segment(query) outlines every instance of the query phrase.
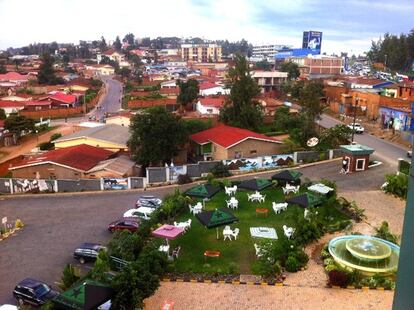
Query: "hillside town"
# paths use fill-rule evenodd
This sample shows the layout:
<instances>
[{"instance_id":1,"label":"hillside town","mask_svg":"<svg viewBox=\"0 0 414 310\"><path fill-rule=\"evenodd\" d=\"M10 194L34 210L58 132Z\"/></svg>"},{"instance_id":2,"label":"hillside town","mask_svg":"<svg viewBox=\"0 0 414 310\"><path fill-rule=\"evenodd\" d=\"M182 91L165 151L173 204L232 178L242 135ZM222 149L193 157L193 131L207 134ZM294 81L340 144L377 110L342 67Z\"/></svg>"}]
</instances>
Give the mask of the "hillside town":
<instances>
[{"instance_id":1,"label":"hillside town","mask_svg":"<svg viewBox=\"0 0 414 310\"><path fill-rule=\"evenodd\" d=\"M414 305L410 292L414 274L409 265L414 258L412 228L414 191L411 172L414 135L414 29L380 33L360 54L343 47L339 53L328 50L335 37L330 30L308 30L304 26L288 39L259 44L254 38L236 40L205 38L202 30L193 29L195 36L145 36L144 29L93 38L71 43L57 41L13 46L0 46L0 237L1 258L0 310L25 309L246 309L411 309ZM379 12L388 12L386 7L378 6Z\"/></svg>"}]
</instances>

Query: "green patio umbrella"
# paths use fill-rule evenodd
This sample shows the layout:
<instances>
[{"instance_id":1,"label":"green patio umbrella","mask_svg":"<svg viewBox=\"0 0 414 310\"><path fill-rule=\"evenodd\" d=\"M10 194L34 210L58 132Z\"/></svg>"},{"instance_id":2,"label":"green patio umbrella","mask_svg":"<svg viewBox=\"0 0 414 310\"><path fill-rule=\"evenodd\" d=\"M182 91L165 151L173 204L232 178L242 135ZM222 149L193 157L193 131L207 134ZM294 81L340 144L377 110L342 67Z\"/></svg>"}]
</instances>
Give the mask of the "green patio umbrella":
<instances>
[{"instance_id":1,"label":"green patio umbrella","mask_svg":"<svg viewBox=\"0 0 414 310\"><path fill-rule=\"evenodd\" d=\"M62 293L53 299L53 303L57 305L61 309L84 310L96 309L99 306L111 299L114 295L114 290L108 285L95 281L89 279L85 279L82 283L72 287L66 291Z\"/></svg>"},{"instance_id":2,"label":"green patio umbrella","mask_svg":"<svg viewBox=\"0 0 414 310\"><path fill-rule=\"evenodd\" d=\"M220 191L220 188L212 185L210 184L202 184L191 188L185 192L186 195L194 197L209 198L210 198Z\"/></svg>"},{"instance_id":3,"label":"green patio umbrella","mask_svg":"<svg viewBox=\"0 0 414 310\"><path fill-rule=\"evenodd\" d=\"M201 224L207 228L216 228L217 235L217 239L219 239L218 227L233 223L238 221L238 218L234 216L231 212L226 209L222 208L218 209L212 210L206 211L196 214L196 218L200 221Z\"/></svg>"},{"instance_id":4,"label":"green patio umbrella","mask_svg":"<svg viewBox=\"0 0 414 310\"><path fill-rule=\"evenodd\" d=\"M241 182L238 186L240 188L242 188L255 191L260 191L272 185L271 181L267 179L248 179L250 180L245 180Z\"/></svg>"},{"instance_id":5,"label":"green patio umbrella","mask_svg":"<svg viewBox=\"0 0 414 310\"><path fill-rule=\"evenodd\" d=\"M271 178L273 180L283 181L291 183L296 182L299 180L302 175L302 173L296 170L283 170L273 175Z\"/></svg>"},{"instance_id":6,"label":"green patio umbrella","mask_svg":"<svg viewBox=\"0 0 414 310\"><path fill-rule=\"evenodd\" d=\"M292 204L296 204L303 208L314 207L319 205L323 202L321 197L311 193L303 193L303 194L287 199L286 202Z\"/></svg>"}]
</instances>

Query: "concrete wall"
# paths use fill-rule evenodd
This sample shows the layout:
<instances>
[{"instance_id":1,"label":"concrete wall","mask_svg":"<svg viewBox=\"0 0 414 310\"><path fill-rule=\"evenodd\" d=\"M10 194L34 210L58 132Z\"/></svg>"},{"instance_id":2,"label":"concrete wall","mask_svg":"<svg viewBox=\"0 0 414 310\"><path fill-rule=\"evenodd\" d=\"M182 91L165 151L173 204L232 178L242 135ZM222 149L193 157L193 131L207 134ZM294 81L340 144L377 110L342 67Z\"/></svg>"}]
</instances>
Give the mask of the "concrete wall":
<instances>
[{"instance_id":1,"label":"concrete wall","mask_svg":"<svg viewBox=\"0 0 414 310\"><path fill-rule=\"evenodd\" d=\"M11 193L11 179L6 178L2 179L4 178L0 179L0 193L9 194Z\"/></svg>"},{"instance_id":2,"label":"concrete wall","mask_svg":"<svg viewBox=\"0 0 414 310\"><path fill-rule=\"evenodd\" d=\"M296 157L297 163L307 163L312 162L329 159L329 151L323 152L309 151L307 152L296 152Z\"/></svg>"},{"instance_id":3,"label":"concrete wall","mask_svg":"<svg viewBox=\"0 0 414 310\"><path fill-rule=\"evenodd\" d=\"M144 188L145 186L145 178L139 177L131 177L130 180L130 187L131 189Z\"/></svg>"},{"instance_id":4,"label":"concrete wall","mask_svg":"<svg viewBox=\"0 0 414 310\"><path fill-rule=\"evenodd\" d=\"M78 180L57 180L58 186L58 191L61 192L70 192L91 191L100 191L101 189L101 180L99 179L80 179Z\"/></svg>"},{"instance_id":5,"label":"concrete wall","mask_svg":"<svg viewBox=\"0 0 414 310\"><path fill-rule=\"evenodd\" d=\"M197 164L189 164L191 165L187 165L187 174L191 177L198 177L202 174L200 172L199 165Z\"/></svg>"},{"instance_id":6,"label":"concrete wall","mask_svg":"<svg viewBox=\"0 0 414 310\"><path fill-rule=\"evenodd\" d=\"M164 167L148 167L147 170L147 178L149 183L153 183L166 182L166 168Z\"/></svg>"}]
</instances>

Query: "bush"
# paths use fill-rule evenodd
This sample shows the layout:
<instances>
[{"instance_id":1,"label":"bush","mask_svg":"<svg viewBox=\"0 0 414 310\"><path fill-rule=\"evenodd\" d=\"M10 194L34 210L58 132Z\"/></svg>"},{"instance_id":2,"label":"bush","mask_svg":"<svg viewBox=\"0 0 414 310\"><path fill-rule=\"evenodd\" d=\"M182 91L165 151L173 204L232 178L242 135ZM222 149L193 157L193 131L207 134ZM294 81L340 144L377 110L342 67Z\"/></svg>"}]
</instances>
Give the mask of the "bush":
<instances>
[{"instance_id":1,"label":"bush","mask_svg":"<svg viewBox=\"0 0 414 310\"><path fill-rule=\"evenodd\" d=\"M386 184L383 188L383 189L386 193L390 193L398 197L405 199L407 199L408 185L408 175L401 173L397 174L390 174L386 175Z\"/></svg>"},{"instance_id":2,"label":"bush","mask_svg":"<svg viewBox=\"0 0 414 310\"><path fill-rule=\"evenodd\" d=\"M288 256L287 261L286 259L285 267L288 272L296 272L300 270L301 266L300 262L299 262L295 256L291 255L292 256Z\"/></svg>"},{"instance_id":3,"label":"bush","mask_svg":"<svg viewBox=\"0 0 414 310\"><path fill-rule=\"evenodd\" d=\"M80 278L77 273L75 269L72 264L67 264L64 269L63 272L63 276L62 274L61 281L62 281L59 285L59 286L62 290L66 290L70 288L73 284L79 280Z\"/></svg>"},{"instance_id":4,"label":"bush","mask_svg":"<svg viewBox=\"0 0 414 310\"><path fill-rule=\"evenodd\" d=\"M343 271L335 269L330 271L329 271L328 275L329 279L329 284L335 286L345 287L347 286L349 282L349 278L347 273Z\"/></svg>"},{"instance_id":5,"label":"bush","mask_svg":"<svg viewBox=\"0 0 414 310\"><path fill-rule=\"evenodd\" d=\"M63 136L62 135L61 133L60 133L55 133L50 137L50 141L53 141L58 139Z\"/></svg>"},{"instance_id":6,"label":"bush","mask_svg":"<svg viewBox=\"0 0 414 310\"><path fill-rule=\"evenodd\" d=\"M348 214L350 216L357 222L359 222L366 218L365 213L364 215L365 209L359 208L354 201L350 202L346 199L343 197L339 197L336 202L337 206L342 210Z\"/></svg>"},{"instance_id":7,"label":"bush","mask_svg":"<svg viewBox=\"0 0 414 310\"><path fill-rule=\"evenodd\" d=\"M225 165L221 162L219 162L215 167L210 170L210 171L214 176L215 177L227 177L231 176L231 174L227 165Z\"/></svg>"},{"instance_id":8,"label":"bush","mask_svg":"<svg viewBox=\"0 0 414 310\"><path fill-rule=\"evenodd\" d=\"M274 262L271 262L267 259L263 257L259 259L258 264L258 271L261 276L265 277L269 277L277 275L281 273L281 267L279 262L278 261Z\"/></svg>"},{"instance_id":9,"label":"bush","mask_svg":"<svg viewBox=\"0 0 414 310\"><path fill-rule=\"evenodd\" d=\"M19 219L17 219L15 223L15 228L22 228L24 226L23 222Z\"/></svg>"},{"instance_id":10,"label":"bush","mask_svg":"<svg viewBox=\"0 0 414 310\"><path fill-rule=\"evenodd\" d=\"M54 143L48 142L45 142L38 144L39 149L43 151L50 150L54 149Z\"/></svg>"},{"instance_id":11,"label":"bush","mask_svg":"<svg viewBox=\"0 0 414 310\"><path fill-rule=\"evenodd\" d=\"M398 244L398 236L390 232L388 222L384 221L380 224L382 225L379 227L374 228L376 232L375 238L376 237L386 240L395 244Z\"/></svg>"},{"instance_id":12,"label":"bush","mask_svg":"<svg viewBox=\"0 0 414 310\"><path fill-rule=\"evenodd\" d=\"M177 179L177 183L180 184L187 184L192 182L192 181L191 177L187 174L180 174Z\"/></svg>"}]
</instances>

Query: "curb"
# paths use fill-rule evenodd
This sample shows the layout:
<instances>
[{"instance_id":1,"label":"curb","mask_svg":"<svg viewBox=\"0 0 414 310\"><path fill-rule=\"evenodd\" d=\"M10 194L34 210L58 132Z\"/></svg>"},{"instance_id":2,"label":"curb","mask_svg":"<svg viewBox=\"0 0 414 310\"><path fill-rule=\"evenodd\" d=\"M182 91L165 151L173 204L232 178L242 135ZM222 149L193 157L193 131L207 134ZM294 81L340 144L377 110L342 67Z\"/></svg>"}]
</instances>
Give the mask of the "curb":
<instances>
[{"instance_id":1,"label":"curb","mask_svg":"<svg viewBox=\"0 0 414 310\"><path fill-rule=\"evenodd\" d=\"M288 286L282 282L245 282L234 280L233 281L229 280L211 280L203 279L205 280L197 279L188 279L178 278L174 279L168 278L163 278L162 277L161 282L174 282L199 283L212 284L210 283L217 284L226 284L237 285L258 286L275 286L279 287Z\"/></svg>"},{"instance_id":2,"label":"curb","mask_svg":"<svg viewBox=\"0 0 414 310\"><path fill-rule=\"evenodd\" d=\"M353 290L367 291L371 291L375 290L380 291L394 291L394 289L387 289L383 287L376 287L372 288L365 286L360 287L350 286L343 287L339 286L329 285L330 284L326 285L326 288L335 289Z\"/></svg>"}]
</instances>

